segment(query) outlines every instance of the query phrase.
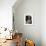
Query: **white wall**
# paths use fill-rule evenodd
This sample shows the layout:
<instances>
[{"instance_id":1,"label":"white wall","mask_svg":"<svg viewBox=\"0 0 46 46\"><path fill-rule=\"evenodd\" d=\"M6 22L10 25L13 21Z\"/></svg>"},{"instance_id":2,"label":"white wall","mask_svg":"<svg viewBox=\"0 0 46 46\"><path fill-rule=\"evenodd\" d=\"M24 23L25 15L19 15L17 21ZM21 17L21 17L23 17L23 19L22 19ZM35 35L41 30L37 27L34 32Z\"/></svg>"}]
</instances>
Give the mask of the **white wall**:
<instances>
[{"instance_id":1,"label":"white wall","mask_svg":"<svg viewBox=\"0 0 46 46\"><path fill-rule=\"evenodd\" d=\"M41 7L41 36L42 40L41 38L42 42L42 46L46 46L46 0L42 0L41 3L42 4Z\"/></svg>"},{"instance_id":2,"label":"white wall","mask_svg":"<svg viewBox=\"0 0 46 46\"><path fill-rule=\"evenodd\" d=\"M0 27L6 27L10 29L12 28L12 8L13 4L17 1L15 0L0 0Z\"/></svg>"},{"instance_id":3,"label":"white wall","mask_svg":"<svg viewBox=\"0 0 46 46\"><path fill-rule=\"evenodd\" d=\"M27 35L28 33L28 38L34 39L36 42L37 46L46 46L46 0L26 0L22 2L21 5L18 5L17 9L15 4L13 10L14 11L15 19L15 27L19 32L23 32L24 36L26 36L27 37L26 33ZM29 13L31 13L33 11L33 15L34 13L33 17L33 21L34 25L32 25L28 26L24 25L24 14ZM38 45L41 44L43 45ZM32 8L32 11L31 10ZM29 35L30 35L30 36L29 37Z\"/></svg>"},{"instance_id":4,"label":"white wall","mask_svg":"<svg viewBox=\"0 0 46 46\"><path fill-rule=\"evenodd\" d=\"M41 0L23 0L23 1L17 8L15 7L17 9L13 9L15 10L14 14L15 18L15 27L18 31L23 33L25 38L28 37L26 38L31 39L35 41L36 45L37 46L41 46ZM31 14L32 11L33 13L33 25L24 25L24 14L28 14L27 13ZM15 5L14 4L14 6L15 6ZM27 36L27 34L28 34L28 35Z\"/></svg>"}]
</instances>

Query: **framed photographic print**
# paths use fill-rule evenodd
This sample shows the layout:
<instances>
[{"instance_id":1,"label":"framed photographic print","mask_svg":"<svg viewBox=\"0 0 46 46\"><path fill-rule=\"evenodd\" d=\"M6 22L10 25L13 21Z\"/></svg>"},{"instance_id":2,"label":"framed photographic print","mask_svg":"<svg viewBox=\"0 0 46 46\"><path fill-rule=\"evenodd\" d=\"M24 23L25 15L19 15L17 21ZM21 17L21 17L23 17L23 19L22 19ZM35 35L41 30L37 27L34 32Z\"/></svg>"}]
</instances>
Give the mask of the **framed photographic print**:
<instances>
[{"instance_id":1,"label":"framed photographic print","mask_svg":"<svg viewBox=\"0 0 46 46\"><path fill-rule=\"evenodd\" d=\"M33 15L31 14L25 14L24 17L24 25L32 25L33 23Z\"/></svg>"}]
</instances>

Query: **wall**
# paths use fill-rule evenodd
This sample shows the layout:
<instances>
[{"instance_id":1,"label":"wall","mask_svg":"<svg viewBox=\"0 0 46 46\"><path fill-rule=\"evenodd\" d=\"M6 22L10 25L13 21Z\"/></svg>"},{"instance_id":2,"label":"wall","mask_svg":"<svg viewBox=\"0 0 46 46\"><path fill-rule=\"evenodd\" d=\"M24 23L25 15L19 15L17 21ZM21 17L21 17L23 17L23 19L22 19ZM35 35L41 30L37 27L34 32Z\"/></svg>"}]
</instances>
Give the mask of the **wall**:
<instances>
[{"instance_id":1,"label":"wall","mask_svg":"<svg viewBox=\"0 0 46 46\"><path fill-rule=\"evenodd\" d=\"M23 0L23 2L21 2L21 4L17 6L17 8L15 7L14 9L14 16L15 18L14 19L15 19L15 28L18 30L18 32L22 32L24 36L25 39L27 37L28 39L31 39L34 40L36 44L36 46L41 46L41 0ZM33 25L24 25L24 14L26 14L29 13L30 14L33 13ZM16 6L14 5L14 6ZM16 8L16 9L15 8Z\"/></svg>"},{"instance_id":2,"label":"wall","mask_svg":"<svg viewBox=\"0 0 46 46\"><path fill-rule=\"evenodd\" d=\"M17 1L15 0L0 0L0 27L6 27L10 29L12 28L12 8L13 4Z\"/></svg>"},{"instance_id":3,"label":"wall","mask_svg":"<svg viewBox=\"0 0 46 46\"><path fill-rule=\"evenodd\" d=\"M46 0L43 1L43 0L41 2L41 36L42 40L41 38L42 42L42 46L46 46Z\"/></svg>"}]
</instances>

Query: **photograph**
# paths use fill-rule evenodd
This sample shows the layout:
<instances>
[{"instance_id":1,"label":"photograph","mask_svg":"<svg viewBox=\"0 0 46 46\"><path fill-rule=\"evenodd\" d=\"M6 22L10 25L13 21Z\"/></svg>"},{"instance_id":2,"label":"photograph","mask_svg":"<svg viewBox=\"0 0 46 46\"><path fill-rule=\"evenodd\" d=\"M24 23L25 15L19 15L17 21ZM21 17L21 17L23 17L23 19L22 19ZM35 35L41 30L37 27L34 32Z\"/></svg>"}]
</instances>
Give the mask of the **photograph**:
<instances>
[{"instance_id":1,"label":"photograph","mask_svg":"<svg viewBox=\"0 0 46 46\"><path fill-rule=\"evenodd\" d=\"M29 15L27 15L25 19L27 25L28 24L32 24L32 17Z\"/></svg>"},{"instance_id":2,"label":"photograph","mask_svg":"<svg viewBox=\"0 0 46 46\"><path fill-rule=\"evenodd\" d=\"M33 24L33 16L31 15L24 15L24 23L25 25L29 25Z\"/></svg>"}]
</instances>

